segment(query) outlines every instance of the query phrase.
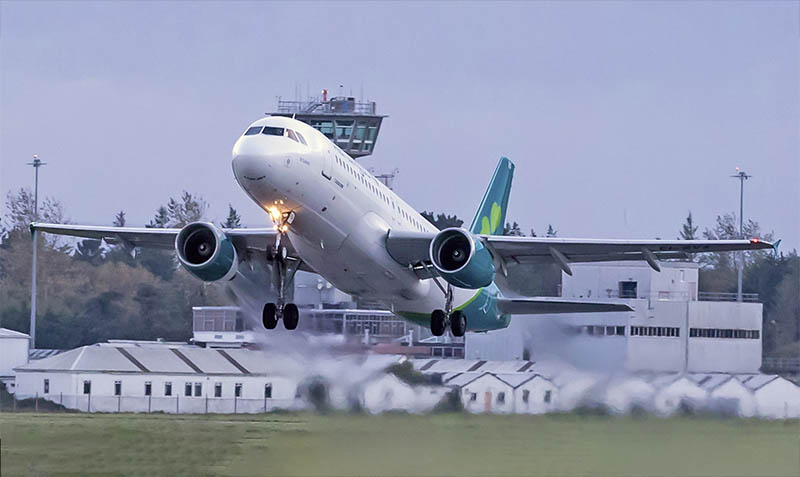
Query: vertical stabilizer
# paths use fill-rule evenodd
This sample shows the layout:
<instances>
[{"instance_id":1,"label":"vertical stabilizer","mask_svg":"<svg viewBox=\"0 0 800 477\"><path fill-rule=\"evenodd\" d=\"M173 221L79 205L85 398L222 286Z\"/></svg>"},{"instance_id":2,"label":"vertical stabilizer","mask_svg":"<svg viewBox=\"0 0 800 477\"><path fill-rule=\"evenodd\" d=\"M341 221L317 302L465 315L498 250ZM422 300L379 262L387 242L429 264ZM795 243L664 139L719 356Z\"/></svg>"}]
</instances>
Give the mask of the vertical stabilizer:
<instances>
[{"instance_id":1,"label":"vertical stabilizer","mask_svg":"<svg viewBox=\"0 0 800 477\"><path fill-rule=\"evenodd\" d=\"M470 227L470 231L476 234L503 235L506 214L515 166L507 157L501 157L493 176L484 195L483 199Z\"/></svg>"}]
</instances>

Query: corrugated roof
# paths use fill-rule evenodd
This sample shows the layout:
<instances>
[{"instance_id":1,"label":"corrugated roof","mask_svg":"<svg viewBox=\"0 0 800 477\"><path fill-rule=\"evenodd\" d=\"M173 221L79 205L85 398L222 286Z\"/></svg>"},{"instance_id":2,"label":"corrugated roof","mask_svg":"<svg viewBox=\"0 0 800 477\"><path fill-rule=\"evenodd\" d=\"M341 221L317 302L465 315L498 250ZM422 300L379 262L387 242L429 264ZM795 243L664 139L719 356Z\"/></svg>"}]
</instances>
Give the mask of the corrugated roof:
<instances>
[{"instance_id":1,"label":"corrugated roof","mask_svg":"<svg viewBox=\"0 0 800 477\"><path fill-rule=\"evenodd\" d=\"M29 335L21 332L5 328L0 328L0 339L30 339Z\"/></svg>"},{"instance_id":2,"label":"corrugated roof","mask_svg":"<svg viewBox=\"0 0 800 477\"><path fill-rule=\"evenodd\" d=\"M446 386L455 386L462 387L470 383L480 377L490 373L461 373L446 382Z\"/></svg>"},{"instance_id":3,"label":"corrugated roof","mask_svg":"<svg viewBox=\"0 0 800 477\"><path fill-rule=\"evenodd\" d=\"M130 354L144 366L152 372L157 373L186 373L188 374L196 372L193 369L181 360L167 347L154 347L150 348L130 347L125 350Z\"/></svg>"},{"instance_id":4,"label":"corrugated roof","mask_svg":"<svg viewBox=\"0 0 800 477\"><path fill-rule=\"evenodd\" d=\"M33 361L34 360L39 360L44 358L54 356L68 351L70 350L52 349L29 349L29 360Z\"/></svg>"},{"instance_id":5,"label":"corrugated roof","mask_svg":"<svg viewBox=\"0 0 800 477\"><path fill-rule=\"evenodd\" d=\"M717 373L695 373L689 375L689 378L705 390L710 391L730 380L733 376L729 374Z\"/></svg>"},{"instance_id":6,"label":"corrugated roof","mask_svg":"<svg viewBox=\"0 0 800 477\"><path fill-rule=\"evenodd\" d=\"M516 388L538 376L537 374L531 373L502 373L494 374L497 378L503 381L508 384L514 388Z\"/></svg>"},{"instance_id":7,"label":"corrugated roof","mask_svg":"<svg viewBox=\"0 0 800 477\"><path fill-rule=\"evenodd\" d=\"M755 391L770 383L780 377L777 375L754 375L743 381L743 383L749 390Z\"/></svg>"}]
</instances>

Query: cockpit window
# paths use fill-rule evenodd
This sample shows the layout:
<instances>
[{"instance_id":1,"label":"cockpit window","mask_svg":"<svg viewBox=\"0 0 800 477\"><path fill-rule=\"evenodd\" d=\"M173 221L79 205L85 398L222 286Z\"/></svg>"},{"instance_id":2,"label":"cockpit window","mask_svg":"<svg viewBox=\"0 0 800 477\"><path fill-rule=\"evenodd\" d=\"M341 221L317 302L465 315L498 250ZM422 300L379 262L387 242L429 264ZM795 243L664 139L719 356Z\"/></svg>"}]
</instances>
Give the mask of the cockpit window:
<instances>
[{"instance_id":1,"label":"cockpit window","mask_svg":"<svg viewBox=\"0 0 800 477\"><path fill-rule=\"evenodd\" d=\"M296 132L296 134L299 140L303 145L307 145L307 143L303 136L302 136L300 132Z\"/></svg>"},{"instance_id":2,"label":"cockpit window","mask_svg":"<svg viewBox=\"0 0 800 477\"><path fill-rule=\"evenodd\" d=\"M263 129L262 133L266 135L284 136L284 128L265 126Z\"/></svg>"},{"instance_id":3,"label":"cockpit window","mask_svg":"<svg viewBox=\"0 0 800 477\"><path fill-rule=\"evenodd\" d=\"M299 141L294 131L290 129L287 129L287 135L288 137L296 142L300 142Z\"/></svg>"},{"instance_id":4,"label":"cockpit window","mask_svg":"<svg viewBox=\"0 0 800 477\"><path fill-rule=\"evenodd\" d=\"M243 134L246 136L259 134L261 131L262 127L261 126L257 126L255 127L251 127Z\"/></svg>"}]
</instances>

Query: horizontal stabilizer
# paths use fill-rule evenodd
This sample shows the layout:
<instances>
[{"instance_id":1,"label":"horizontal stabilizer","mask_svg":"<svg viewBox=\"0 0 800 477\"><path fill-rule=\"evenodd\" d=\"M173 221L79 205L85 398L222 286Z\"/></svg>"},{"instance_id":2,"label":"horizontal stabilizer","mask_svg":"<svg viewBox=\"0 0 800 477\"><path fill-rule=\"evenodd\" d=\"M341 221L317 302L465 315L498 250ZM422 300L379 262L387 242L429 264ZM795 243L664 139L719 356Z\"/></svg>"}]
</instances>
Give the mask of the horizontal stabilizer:
<instances>
[{"instance_id":1,"label":"horizontal stabilizer","mask_svg":"<svg viewBox=\"0 0 800 477\"><path fill-rule=\"evenodd\" d=\"M629 305L623 303L603 302L595 302L575 300L565 300L556 298L540 297L526 297L522 298L498 298L498 308L502 313L518 315L521 314L546 314L579 313L624 312L634 311Z\"/></svg>"}]
</instances>

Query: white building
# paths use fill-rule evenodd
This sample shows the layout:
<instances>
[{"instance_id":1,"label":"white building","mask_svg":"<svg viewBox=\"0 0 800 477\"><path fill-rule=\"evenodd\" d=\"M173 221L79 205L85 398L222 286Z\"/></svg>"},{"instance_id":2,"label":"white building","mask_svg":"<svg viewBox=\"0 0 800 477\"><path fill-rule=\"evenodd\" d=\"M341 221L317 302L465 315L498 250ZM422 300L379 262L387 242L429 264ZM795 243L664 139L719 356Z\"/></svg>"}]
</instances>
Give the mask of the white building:
<instances>
[{"instance_id":1,"label":"white building","mask_svg":"<svg viewBox=\"0 0 800 477\"><path fill-rule=\"evenodd\" d=\"M279 408L292 408L296 403L297 379L281 374L279 361L265 359L260 353L244 349L207 349L190 345L118 342L86 346L17 367L17 398L40 397L63 405L68 408L93 412L153 412L158 411L175 413L232 412L258 412Z\"/></svg>"},{"instance_id":2,"label":"white building","mask_svg":"<svg viewBox=\"0 0 800 477\"><path fill-rule=\"evenodd\" d=\"M459 389L464 409L472 413L494 413L539 414L555 411L559 389L550 380L538 374L525 372L517 373L466 372L452 375L443 383L449 387Z\"/></svg>"},{"instance_id":3,"label":"white building","mask_svg":"<svg viewBox=\"0 0 800 477\"><path fill-rule=\"evenodd\" d=\"M558 315L515 316L509 329L483 334L468 334L466 341L466 358L500 360L557 358L584 368L609 371L758 373L761 363L762 304L753 302L758 298L745 293L745 302L725 301L735 299L734 295L697 293L698 265L692 262L661 262L662 272L656 272L644 262L614 262L601 264L571 264L573 276L563 274L562 297L627 302L634 308L634 312Z\"/></svg>"},{"instance_id":4,"label":"white building","mask_svg":"<svg viewBox=\"0 0 800 477\"><path fill-rule=\"evenodd\" d=\"M30 337L26 334L16 331L4 328L0 328L0 380L8 385L12 391L15 373L13 369L28 363Z\"/></svg>"},{"instance_id":5,"label":"white building","mask_svg":"<svg viewBox=\"0 0 800 477\"><path fill-rule=\"evenodd\" d=\"M756 415L756 402L755 397L741 381L730 374L719 373L707 374L699 373L688 376L708 393L706 408L709 412L741 417L752 417Z\"/></svg>"},{"instance_id":6,"label":"white building","mask_svg":"<svg viewBox=\"0 0 800 477\"><path fill-rule=\"evenodd\" d=\"M736 376L751 391L755 398L757 416L762 418L777 419L800 418L800 387L782 377L775 375Z\"/></svg>"},{"instance_id":7,"label":"white building","mask_svg":"<svg viewBox=\"0 0 800 477\"><path fill-rule=\"evenodd\" d=\"M653 402L654 410L661 415L671 415L682 409L693 411L699 411L705 408L708 392L698 385L686 375L661 375L652 380L651 384L655 387L656 391Z\"/></svg>"}]
</instances>

